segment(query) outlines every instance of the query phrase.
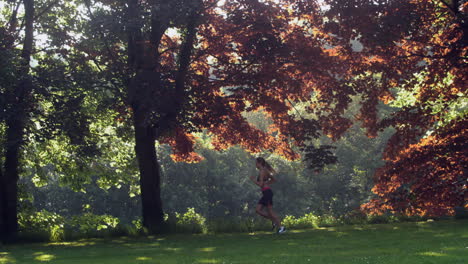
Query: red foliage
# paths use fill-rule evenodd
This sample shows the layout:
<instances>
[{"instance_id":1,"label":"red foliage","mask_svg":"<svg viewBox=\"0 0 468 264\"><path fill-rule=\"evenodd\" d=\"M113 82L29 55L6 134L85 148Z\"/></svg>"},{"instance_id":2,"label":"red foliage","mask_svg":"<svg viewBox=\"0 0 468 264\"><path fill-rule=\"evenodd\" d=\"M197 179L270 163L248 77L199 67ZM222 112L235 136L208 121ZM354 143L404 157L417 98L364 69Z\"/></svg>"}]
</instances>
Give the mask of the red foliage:
<instances>
[{"instance_id":1,"label":"red foliage","mask_svg":"<svg viewBox=\"0 0 468 264\"><path fill-rule=\"evenodd\" d=\"M201 156L194 152L194 148L193 146L195 141L195 137L193 135L185 133L183 129L176 128L173 136L164 138L161 143L165 144L169 144L172 148L174 152L170 157L175 161L184 161L189 163L202 161L203 159Z\"/></svg>"},{"instance_id":2,"label":"red foliage","mask_svg":"<svg viewBox=\"0 0 468 264\"><path fill-rule=\"evenodd\" d=\"M467 188L468 178L467 172L468 156L468 120L463 120L449 124L442 132L425 138L400 151L395 158L387 161L385 165L376 172L375 177L376 184L372 191L379 197L362 206L364 210L377 214L389 211L395 213L410 215L436 216L452 214L454 206L465 206L468 199L468 192Z\"/></svg>"},{"instance_id":3,"label":"red foliage","mask_svg":"<svg viewBox=\"0 0 468 264\"><path fill-rule=\"evenodd\" d=\"M300 156L293 151L291 144L302 145L308 137L318 137L319 123L336 139L350 126L350 121L340 117L350 101L349 96L353 91L335 76L345 73L347 66L341 63L342 58L330 55L324 47L322 38L328 38L320 29L322 23L318 7L311 1L307 5L299 1L291 1L279 4L273 2L247 1L227 1L223 6L206 8L203 20L198 29L198 44L195 50L190 68L187 89L189 100L185 113L190 121L180 125L180 129L199 131L205 129L213 135L213 146L217 149L224 149L237 144L251 152L269 150L290 159L296 159ZM294 116L293 102L308 102L313 94L317 94L322 108L309 108L323 118L322 122L310 122ZM269 132L261 131L247 122L242 113L248 111L256 111L262 109L274 122ZM164 55L162 67L169 69L176 67L176 61L169 55ZM299 17L314 22L312 33L305 33L310 29L310 25L300 25L295 19ZM177 152L176 157L180 160L184 152ZM168 45L177 41L165 40Z\"/></svg>"},{"instance_id":4,"label":"red foliage","mask_svg":"<svg viewBox=\"0 0 468 264\"><path fill-rule=\"evenodd\" d=\"M384 154L387 164L376 172L374 192L378 197L362 207L368 211L378 213L389 211L407 214L436 215L451 213L453 206L466 205L466 142L466 121L462 119L449 125L438 132L437 124L442 121L451 104L459 98L460 94L466 95L468 84L468 69L466 60L468 53L467 1L416 0L378 1L329 0L325 2L331 6L325 13L329 20L325 26L326 31L332 33L334 45L333 53L345 58L349 66L349 84L363 99L361 111L357 117L367 129L370 137L388 127L393 127L397 130L389 140ZM383 120L377 120L377 105L379 101L387 103L393 99L392 88L407 87L412 90L416 83L419 87L414 106L405 107ZM446 108L436 112L426 103L443 100ZM358 40L362 46L362 50L356 51L349 46L350 40ZM451 84L439 85L447 76L453 80ZM436 130L435 135L423 138L430 130ZM420 80L414 75L423 73L424 79Z\"/></svg>"}]
</instances>

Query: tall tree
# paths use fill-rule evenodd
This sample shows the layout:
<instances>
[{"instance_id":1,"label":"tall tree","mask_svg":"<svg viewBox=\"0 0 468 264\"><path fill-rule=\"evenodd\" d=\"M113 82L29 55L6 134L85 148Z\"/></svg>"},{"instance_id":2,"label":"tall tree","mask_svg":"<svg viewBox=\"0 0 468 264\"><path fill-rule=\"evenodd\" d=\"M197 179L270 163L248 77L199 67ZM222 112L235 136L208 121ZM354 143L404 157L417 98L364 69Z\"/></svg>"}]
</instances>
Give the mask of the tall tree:
<instances>
[{"instance_id":1,"label":"tall tree","mask_svg":"<svg viewBox=\"0 0 468 264\"><path fill-rule=\"evenodd\" d=\"M201 1L149 1L150 16L149 21L149 29L146 33L142 28L142 12L144 4L134 0L129 0L127 13L129 21L128 28L128 64L131 74L128 84L128 100L133 112L133 123L135 131L135 149L140 171L143 224L153 232L160 232L163 224L163 215L160 191L160 175L155 146L155 141L169 128L170 124L175 122L182 103L179 100L184 98L184 90L188 68L195 38L198 20L202 7ZM184 26L187 31L179 55L179 59L173 92L170 96L160 94L165 88L163 74L160 70L160 56L159 52L164 34L172 23L178 22L177 15L174 10L187 14L186 18L182 18ZM169 108L164 112L154 110L155 103L151 100L171 100ZM154 114L164 116L159 118ZM168 123L165 127L163 122Z\"/></svg>"},{"instance_id":2,"label":"tall tree","mask_svg":"<svg viewBox=\"0 0 468 264\"><path fill-rule=\"evenodd\" d=\"M30 70L31 55L33 50L33 27L35 11L33 0L24 0L24 29L25 35L21 52L18 76L18 81L14 89L7 92L7 103L8 107L6 117L6 137L5 156L4 173L0 174L0 219L0 232L1 238L8 238L16 234L18 226L17 223L17 182L19 178L19 170L20 150L23 144L25 135L25 128L29 113L31 109L32 81ZM11 18L12 27L14 27L13 23L16 23L16 13Z\"/></svg>"},{"instance_id":3,"label":"tall tree","mask_svg":"<svg viewBox=\"0 0 468 264\"><path fill-rule=\"evenodd\" d=\"M31 148L31 143L42 142L65 134L69 141L69 145L77 148L80 156L85 157L90 153L95 154L95 149L89 140L87 131L89 115L81 110L85 95L82 89L89 87L89 69L76 54L65 56L71 48L77 21L72 17L76 6L69 2L63 3L56 0L34 1L11 1L2 7L2 25L0 29L2 36L1 49L2 55L1 98L2 111L0 116L2 123L2 164L0 200L0 222L2 238L14 237L17 231L17 212L18 206L17 183L20 176L26 169L27 150ZM74 164L77 159L71 159L66 164ZM63 19L67 23L60 23L57 17ZM39 34L38 41L33 37ZM70 72L75 72L73 79ZM43 36L48 36L47 41Z\"/></svg>"}]
</instances>

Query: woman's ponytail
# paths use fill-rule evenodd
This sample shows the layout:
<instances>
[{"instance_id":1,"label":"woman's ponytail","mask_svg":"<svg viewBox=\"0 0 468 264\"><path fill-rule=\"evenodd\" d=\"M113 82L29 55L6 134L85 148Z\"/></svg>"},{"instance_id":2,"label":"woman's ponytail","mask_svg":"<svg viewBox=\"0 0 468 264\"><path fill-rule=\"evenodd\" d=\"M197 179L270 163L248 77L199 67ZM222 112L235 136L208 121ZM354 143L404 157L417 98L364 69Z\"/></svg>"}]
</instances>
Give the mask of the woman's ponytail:
<instances>
[{"instance_id":1,"label":"woman's ponytail","mask_svg":"<svg viewBox=\"0 0 468 264\"><path fill-rule=\"evenodd\" d=\"M271 173L276 173L276 172L268 162L266 162L266 160L262 157L257 157L256 160L258 162L264 167Z\"/></svg>"}]
</instances>

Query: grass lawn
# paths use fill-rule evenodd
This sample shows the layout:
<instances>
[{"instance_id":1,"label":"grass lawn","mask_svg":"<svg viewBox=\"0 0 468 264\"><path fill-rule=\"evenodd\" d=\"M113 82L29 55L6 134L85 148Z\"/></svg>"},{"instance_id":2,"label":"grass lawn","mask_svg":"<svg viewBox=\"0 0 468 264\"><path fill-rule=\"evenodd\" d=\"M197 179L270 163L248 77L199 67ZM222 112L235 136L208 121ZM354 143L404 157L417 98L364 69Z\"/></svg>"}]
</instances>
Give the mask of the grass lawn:
<instances>
[{"instance_id":1,"label":"grass lawn","mask_svg":"<svg viewBox=\"0 0 468 264\"><path fill-rule=\"evenodd\" d=\"M111 264L130 263L134 264L175 263L179 264L188 263L308 263L391 263L399 264L432 263L468 264L468 220L457 221L424 222L357 226L346 226L308 230L291 230L287 233L280 235L264 232L248 234L184 235L171 235L160 237L101 239L82 240L74 242L10 245L0 246L0 263L31 263L82 264L105 263Z\"/></svg>"}]
</instances>

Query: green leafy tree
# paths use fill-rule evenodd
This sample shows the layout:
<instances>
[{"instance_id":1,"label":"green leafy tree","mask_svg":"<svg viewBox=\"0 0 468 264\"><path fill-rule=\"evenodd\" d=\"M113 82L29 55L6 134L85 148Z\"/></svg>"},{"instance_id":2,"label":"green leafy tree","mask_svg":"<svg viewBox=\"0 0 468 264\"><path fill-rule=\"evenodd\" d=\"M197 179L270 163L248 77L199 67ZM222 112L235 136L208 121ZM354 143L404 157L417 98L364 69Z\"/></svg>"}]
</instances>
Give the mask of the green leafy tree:
<instances>
[{"instance_id":1,"label":"green leafy tree","mask_svg":"<svg viewBox=\"0 0 468 264\"><path fill-rule=\"evenodd\" d=\"M8 239L15 235L18 227L16 210L17 208L17 182L19 177L20 161L20 149L23 144L25 135L25 129L29 114L31 112L32 80L30 67L31 57L33 50L33 38L34 31L33 27L35 16L35 6L33 0L26 0L23 2L24 8L24 37L22 41L22 47L17 70L17 82L5 89L5 129L4 170L0 175L0 239ZM17 15L17 8L11 16L9 22L9 29L5 33L5 27L1 27L6 37L16 31ZM11 50L14 42L3 42L3 50Z\"/></svg>"}]
</instances>

